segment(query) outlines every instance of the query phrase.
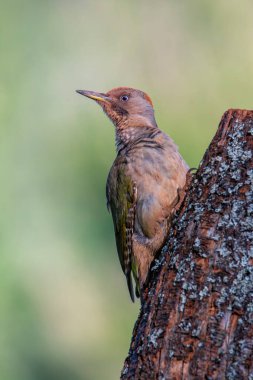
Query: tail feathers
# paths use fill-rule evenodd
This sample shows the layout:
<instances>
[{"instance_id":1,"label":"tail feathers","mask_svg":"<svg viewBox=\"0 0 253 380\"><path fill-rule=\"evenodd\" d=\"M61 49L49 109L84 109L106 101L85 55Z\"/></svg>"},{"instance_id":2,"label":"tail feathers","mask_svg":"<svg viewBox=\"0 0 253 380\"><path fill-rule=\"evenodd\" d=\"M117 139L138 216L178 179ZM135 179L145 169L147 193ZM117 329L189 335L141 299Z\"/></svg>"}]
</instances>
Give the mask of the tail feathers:
<instances>
[{"instance_id":1,"label":"tail feathers","mask_svg":"<svg viewBox=\"0 0 253 380\"><path fill-rule=\"evenodd\" d=\"M135 281L135 286L136 284L135 290L135 294L136 298L140 298L140 284L138 274L138 268L135 262L133 260L132 265L132 274Z\"/></svg>"},{"instance_id":2,"label":"tail feathers","mask_svg":"<svg viewBox=\"0 0 253 380\"><path fill-rule=\"evenodd\" d=\"M128 288L129 292L132 302L135 302L135 300L133 286L131 272L127 273L126 275Z\"/></svg>"}]
</instances>

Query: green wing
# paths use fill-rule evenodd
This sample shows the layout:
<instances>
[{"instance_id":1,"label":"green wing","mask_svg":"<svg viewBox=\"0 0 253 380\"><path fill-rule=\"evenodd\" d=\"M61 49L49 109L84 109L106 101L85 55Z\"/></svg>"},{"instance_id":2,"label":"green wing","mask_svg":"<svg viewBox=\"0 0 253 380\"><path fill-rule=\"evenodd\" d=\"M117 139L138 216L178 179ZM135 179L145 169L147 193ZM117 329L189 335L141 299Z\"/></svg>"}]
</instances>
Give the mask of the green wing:
<instances>
[{"instance_id":1,"label":"green wing","mask_svg":"<svg viewBox=\"0 0 253 380\"><path fill-rule=\"evenodd\" d=\"M132 241L134 225L137 190L129 175L127 175L127 163L125 158L118 156L114 162L109 174L106 187L107 203L108 209L110 209L112 215L114 226L117 250L122 269L126 277L129 291L132 301L134 301L134 295L131 272L134 264L133 260L132 245ZM134 270L134 275L136 274L136 270Z\"/></svg>"}]
</instances>

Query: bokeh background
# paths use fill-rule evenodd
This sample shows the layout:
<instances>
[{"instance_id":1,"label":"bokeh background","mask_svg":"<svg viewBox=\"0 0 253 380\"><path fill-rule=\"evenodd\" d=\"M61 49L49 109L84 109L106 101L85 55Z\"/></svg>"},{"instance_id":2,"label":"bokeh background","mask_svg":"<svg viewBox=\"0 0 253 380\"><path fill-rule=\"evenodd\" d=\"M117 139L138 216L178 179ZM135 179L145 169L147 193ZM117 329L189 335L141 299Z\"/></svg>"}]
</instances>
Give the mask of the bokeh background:
<instances>
[{"instance_id":1,"label":"bokeh background","mask_svg":"<svg viewBox=\"0 0 253 380\"><path fill-rule=\"evenodd\" d=\"M117 380L128 350L133 326L138 314L139 304L131 304L116 253L111 218L106 209L105 200L105 185L107 173L115 155L113 127L96 104L76 94L77 88L104 91L116 86L125 85L142 89L151 95L155 105L158 125L176 141L182 154L191 167L197 166L216 129L222 114L228 107L252 108L253 61L253 2L230 0L136 1L50 0L2 0L0 4L0 184L1 203L0 224L0 282L1 286L0 307L0 378L4 380Z\"/></svg>"}]
</instances>

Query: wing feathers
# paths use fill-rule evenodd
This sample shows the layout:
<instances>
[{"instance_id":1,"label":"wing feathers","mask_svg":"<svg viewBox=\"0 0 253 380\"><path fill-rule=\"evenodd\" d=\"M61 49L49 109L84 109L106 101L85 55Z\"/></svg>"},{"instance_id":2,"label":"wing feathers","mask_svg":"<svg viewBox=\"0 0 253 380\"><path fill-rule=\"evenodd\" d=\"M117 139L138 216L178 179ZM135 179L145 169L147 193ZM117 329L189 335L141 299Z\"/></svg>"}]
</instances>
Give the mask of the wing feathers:
<instances>
[{"instance_id":1,"label":"wing feathers","mask_svg":"<svg viewBox=\"0 0 253 380\"><path fill-rule=\"evenodd\" d=\"M137 190L136 186L131 179L129 175L127 175L127 168L126 161L119 157L117 157L111 169L108 177L106 190L107 202L113 218L117 249L121 265L126 278L131 299L134 301L134 295L131 270L132 272L133 247L133 237L137 196Z\"/></svg>"}]
</instances>

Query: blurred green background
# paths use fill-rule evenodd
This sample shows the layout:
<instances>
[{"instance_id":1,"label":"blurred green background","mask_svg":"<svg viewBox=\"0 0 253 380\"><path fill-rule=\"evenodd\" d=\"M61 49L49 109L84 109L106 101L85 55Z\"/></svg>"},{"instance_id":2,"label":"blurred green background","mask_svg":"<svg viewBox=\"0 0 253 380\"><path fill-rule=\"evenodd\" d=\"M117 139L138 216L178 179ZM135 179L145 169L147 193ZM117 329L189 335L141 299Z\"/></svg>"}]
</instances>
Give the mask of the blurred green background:
<instances>
[{"instance_id":1,"label":"blurred green background","mask_svg":"<svg viewBox=\"0 0 253 380\"><path fill-rule=\"evenodd\" d=\"M131 303L116 254L111 217L107 212L105 202L105 184L108 171L115 155L113 127L96 104L76 94L76 88L104 91L123 85L139 88L149 93L154 101L158 125L176 141L182 154L192 168L198 164L216 129L223 112L229 107L252 108L253 60L253 2L232 0L152 1L33 0L2 1L0 5L0 105L1 134L0 165L1 186L0 241L1 246L0 267L0 378L4 380L110 380L117 379L128 351L133 326L138 314L139 305Z\"/></svg>"}]
</instances>

